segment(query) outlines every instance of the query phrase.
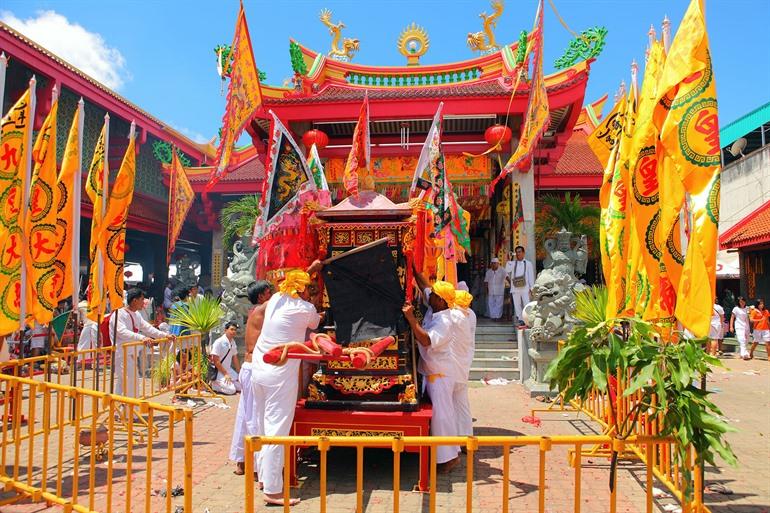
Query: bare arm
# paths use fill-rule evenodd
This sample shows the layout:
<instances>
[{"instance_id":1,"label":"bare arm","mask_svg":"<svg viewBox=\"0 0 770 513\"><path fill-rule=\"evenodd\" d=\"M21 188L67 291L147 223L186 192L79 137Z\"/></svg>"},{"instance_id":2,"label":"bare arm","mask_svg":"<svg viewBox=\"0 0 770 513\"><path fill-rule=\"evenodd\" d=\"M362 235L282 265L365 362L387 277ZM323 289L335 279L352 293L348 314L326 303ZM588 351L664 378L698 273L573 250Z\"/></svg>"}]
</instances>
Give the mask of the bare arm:
<instances>
[{"instance_id":1,"label":"bare arm","mask_svg":"<svg viewBox=\"0 0 770 513\"><path fill-rule=\"evenodd\" d=\"M414 306L407 304L401 309L414 334L416 340L422 345L426 347L430 346L431 344L430 338L427 332L422 328L414 315Z\"/></svg>"},{"instance_id":2,"label":"bare arm","mask_svg":"<svg viewBox=\"0 0 770 513\"><path fill-rule=\"evenodd\" d=\"M266 302L253 309L247 320L245 338L245 351L246 361L250 361L254 348L261 333L264 321L267 302Z\"/></svg>"},{"instance_id":3,"label":"bare arm","mask_svg":"<svg viewBox=\"0 0 770 513\"><path fill-rule=\"evenodd\" d=\"M734 326L735 318L735 314L732 314L730 320L730 324L729 331L734 333L735 329Z\"/></svg>"},{"instance_id":4,"label":"bare arm","mask_svg":"<svg viewBox=\"0 0 770 513\"><path fill-rule=\"evenodd\" d=\"M423 273L419 272L415 269L414 274L415 281L417 282L418 286L421 291L431 286L428 280Z\"/></svg>"}]
</instances>

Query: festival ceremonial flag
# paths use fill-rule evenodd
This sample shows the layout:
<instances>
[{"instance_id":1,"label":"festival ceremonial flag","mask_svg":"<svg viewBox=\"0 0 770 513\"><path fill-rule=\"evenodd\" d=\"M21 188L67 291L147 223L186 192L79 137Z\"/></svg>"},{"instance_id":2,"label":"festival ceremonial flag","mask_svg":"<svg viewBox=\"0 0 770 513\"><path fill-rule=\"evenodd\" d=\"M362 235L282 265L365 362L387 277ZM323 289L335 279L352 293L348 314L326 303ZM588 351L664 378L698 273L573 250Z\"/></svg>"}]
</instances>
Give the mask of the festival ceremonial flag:
<instances>
[{"instance_id":1,"label":"festival ceremonial flag","mask_svg":"<svg viewBox=\"0 0 770 513\"><path fill-rule=\"evenodd\" d=\"M309 154L308 167L313 175L316 186L319 191L328 191L329 189L328 183L324 171L323 165L320 158L316 144L314 143L311 147Z\"/></svg>"},{"instance_id":2,"label":"festival ceremonial flag","mask_svg":"<svg viewBox=\"0 0 770 513\"><path fill-rule=\"evenodd\" d=\"M658 168L659 164L658 131L653 116L657 102L658 85L665 61L665 50L662 42L654 40L649 51L639 99L639 107L628 159L623 165L627 166L631 179L630 207L636 227L636 235L644 242L639 245L641 263L646 271L644 286L649 288L649 301L644 302L644 310L636 311L645 320L655 319L661 317L658 307L661 258L661 249L656 243L660 217L659 201ZM668 312L662 317L671 317L674 312Z\"/></svg>"},{"instance_id":3,"label":"festival ceremonial flag","mask_svg":"<svg viewBox=\"0 0 770 513\"><path fill-rule=\"evenodd\" d=\"M23 211L23 194L28 172L31 135L31 121L34 110L32 104L34 91L32 83L30 89L24 93L3 118L0 124L0 246L0 332L0 337L20 329L20 321L23 297L21 279L22 259L24 245L22 229Z\"/></svg>"},{"instance_id":4,"label":"festival ceremonial flag","mask_svg":"<svg viewBox=\"0 0 770 513\"><path fill-rule=\"evenodd\" d=\"M176 148L173 148L170 175L170 187L168 233L167 256L167 263L169 263L175 249L175 244L178 239L186 217L194 201L194 192L190 184L185 171L178 156Z\"/></svg>"},{"instance_id":5,"label":"festival ceremonial flag","mask_svg":"<svg viewBox=\"0 0 770 513\"><path fill-rule=\"evenodd\" d=\"M703 0L692 0L671 46L659 85L661 101L658 108L663 109L660 133L661 150L670 163L666 170L675 172L691 199L693 224L677 293L676 317L695 337L704 337L708 335L715 293L720 191L720 148L718 114L715 84L703 9ZM665 224L674 226L669 217L676 209L674 205L666 205L663 211L669 218Z\"/></svg>"},{"instance_id":6,"label":"festival ceremonial flag","mask_svg":"<svg viewBox=\"0 0 770 513\"><path fill-rule=\"evenodd\" d=\"M93 206L89 254L90 260L90 294L88 298L88 309L87 314L88 318L96 322L101 322L105 309L103 297L103 284L102 280L103 270L104 248L101 241L101 231L104 196L105 160L105 149L109 118L105 116L105 121L93 153L85 188L88 196Z\"/></svg>"},{"instance_id":7,"label":"festival ceremonial flag","mask_svg":"<svg viewBox=\"0 0 770 513\"><path fill-rule=\"evenodd\" d=\"M129 207L133 198L136 166L135 138L134 134L135 128L132 122L129 138L129 142L120 167L110 191L106 213L101 230L101 244L104 249L104 271L105 287L107 296L113 309L120 307L123 303L125 248L125 228Z\"/></svg>"},{"instance_id":8,"label":"festival ceremonial flag","mask_svg":"<svg viewBox=\"0 0 770 513\"><path fill-rule=\"evenodd\" d=\"M262 104L262 94L244 9L241 3L237 19L235 33L231 49L233 57L225 111L219 147L217 153L218 164L214 169L205 190L210 190L225 174L234 146L247 123Z\"/></svg>"},{"instance_id":9,"label":"festival ceremonial flag","mask_svg":"<svg viewBox=\"0 0 770 513\"><path fill-rule=\"evenodd\" d=\"M543 70L543 1L541 0L538 9L538 13L536 18L537 32L531 41L533 48L533 71L527 110L518 146L499 175L493 181L489 189L491 196L497 183L504 179L515 169L526 171L530 167L532 153L550 122L548 99Z\"/></svg>"},{"instance_id":10,"label":"festival ceremonial flag","mask_svg":"<svg viewBox=\"0 0 770 513\"><path fill-rule=\"evenodd\" d=\"M515 205L515 209L513 213L513 217L512 230L514 246L524 245L524 218L521 189L520 184L516 183L514 185L514 191L516 199Z\"/></svg>"},{"instance_id":11,"label":"festival ceremonial flag","mask_svg":"<svg viewBox=\"0 0 770 513\"><path fill-rule=\"evenodd\" d=\"M369 107L368 94L366 94L361 108L356 126L354 130L352 144L346 163L343 176L343 184L346 190L350 195L358 196L359 190L374 190L374 184L373 178L370 173L369 167L371 163L369 117Z\"/></svg>"},{"instance_id":12,"label":"festival ceremonial flag","mask_svg":"<svg viewBox=\"0 0 770 513\"><path fill-rule=\"evenodd\" d=\"M76 245L79 249L79 238L76 234L80 224L79 213L80 209L79 200L79 194L82 135L82 98L79 107L75 112L69 132L61 166L57 180L57 223L58 237L61 242L61 248L57 256L55 265L62 268L64 274L62 288L59 295L59 300L72 296L77 290L79 285L75 279L79 272L79 259L75 259L73 250Z\"/></svg>"},{"instance_id":13,"label":"festival ceremonial flag","mask_svg":"<svg viewBox=\"0 0 770 513\"><path fill-rule=\"evenodd\" d=\"M629 243L631 218L629 210L628 169L622 165L627 158L636 117L637 99L636 87L633 83L625 99L624 114L624 127L618 144L609 197L609 203L607 208L603 209L602 218L605 228L605 248L608 253L610 265L609 276L606 280L608 291L607 316L613 318L626 311L627 288L628 266L630 251Z\"/></svg>"},{"instance_id":14,"label":"festival ceremonial flag","mask_svg":"<svg viewBox=\"0 0 770 513\"><path fill-rule=\"evenodd\" d=\"M587 142L599 161L605 169L609 161L612 150L617 144L623 125L623 108L624 102L621 100L616 103L612 110L602 121L587 138Z\"/></svg>"},{"instance_id":15,"label":"festival ceremonial flag","mask_svg":"<svg viewBox=\"0 0 770 513\"><path fill-rule=\"evenodd\" d=\"M415 197L415 191L419 188L421 192L429 189L431 180L430 162L431 141L440 137L443 106L443 102L441 102L438 107L420 153L413 177L412 183L410 189L410 198Z\"/></svg>"},{"instance_id":16,"label":"festival ceremonial flag","mask_svg":"<svg viewBox=\"0 0 770 513\"><path fill-rule=\"evenodd\" d=\"M53 318L53 311L57 304L64 278L64 269L57 265L56 259L61 249L60 233L57 229L58 194L57 181L56 143L58 99L54 98L51 108L40 129L32 152L33 168L30 184L30 194L25 223L27 284L27 316L42 324L48 324Z\"/></svg>"}]
</instances>

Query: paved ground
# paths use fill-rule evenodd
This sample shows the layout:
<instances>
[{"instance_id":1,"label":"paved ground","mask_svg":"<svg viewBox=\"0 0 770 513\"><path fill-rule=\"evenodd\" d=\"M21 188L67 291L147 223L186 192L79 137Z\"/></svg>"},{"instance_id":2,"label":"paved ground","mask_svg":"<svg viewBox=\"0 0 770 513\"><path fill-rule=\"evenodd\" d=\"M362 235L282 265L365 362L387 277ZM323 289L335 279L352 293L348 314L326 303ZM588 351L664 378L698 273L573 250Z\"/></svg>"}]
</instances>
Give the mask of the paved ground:
<instances>
[{"instance_id":1,"label":"paved ground","mask_svg":"<svg viewBox=\"0 0 770 513\"><path fill-rule=\"evenodd\" d=\"M725 359L728 369L718 369L708 383L726 417L740 431L728 437L742 462L738 468L707 469L706 482L723 484L735 493L731 495L707 494L707 503L713 513L770 513L770 440L770 364L764 360L747 361ZM239 512L244 510L244 479L231 474L235 466L226 461L236 400L231 400L232 409L221 409L209 404L196 408L194 427L193 511L214 513ZM475 386L470 390L476 430L478 435L555 434L596 433L596 426L573 413L554 412L540 415L542 423L539 427L521 421L532 406L543 406L530 398L518 384L492 387ZM147 487L146 461L152 462L149 487L151 493L166 486L167 473L166 460L169 439L166 419L160 417L161 435L148 450L147 444L138 444L131 474L133 483L130 492L126 487L125 436L116 451L113 479L113 511L125 511L126 496L132 497L131 511L146 511L144 504ZM509 503L512 512L537 511L538 489L538 456L535 448L513 448L510 455ZM365 456L363 505L368 513L384 513L392 510L392 454L387 450L369 450ZM501 449L483 448L475 458L473 510L488 512L501 510L503 456ZM355 512L355 454L352 450L334 449L329 459L328 512ZM567 464L566 449L556 448L547 455L546 512L573 511L574 472ZM582 480L582 512L608 512L608 461L598 457L584 460ZM644 468L637 463L625 462L620 465L618 484L618 512L644 512ZM303 501L293 512L317 512L320 506L317 453L310 452L299 467L300 487L291 492ZM439 511L465 511L466 467L465 462L451 473L439 477L436 499ZM430 495L409 491L417 480L417 457L409 454L403 456L400 500L402 511L428 511ZM181 424L177 424L172 442L175 446L172 485L182 484ZM96 509L107 497L106 465L102 463L96 476L94 491ZM21 513L59 510L38 504L15 504L0 507L2 513ZM68 487L73 480L72 454L65 452L64 464ZM166 499L152 495L150 511L165 511ZM663 499L656 503L655 511L662 511L671 500ZM89 482L87 476L78 479L81 490L88 490ZM81 453L80 465L88 464L88 450ZM182 505L182 497L174 497L171 504ZM264 507L258 500L257 511L265 511Z\"/></svg>"}]
</instances>

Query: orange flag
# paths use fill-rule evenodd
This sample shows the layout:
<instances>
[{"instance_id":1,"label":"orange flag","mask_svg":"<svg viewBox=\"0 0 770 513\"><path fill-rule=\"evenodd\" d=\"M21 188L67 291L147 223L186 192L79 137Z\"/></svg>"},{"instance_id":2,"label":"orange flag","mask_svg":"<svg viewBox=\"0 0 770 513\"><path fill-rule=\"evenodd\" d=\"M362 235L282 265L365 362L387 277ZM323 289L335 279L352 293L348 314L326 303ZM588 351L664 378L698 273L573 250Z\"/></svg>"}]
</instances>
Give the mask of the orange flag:
<instances>
[{"instance_id":1,"label":"orange flag","mask_svg":"<svg viewBox=\"0 0 770 513\"><path fill-rule=\"evenodd\" d=\"M30 193L25 225L27 248L26 268L27 276L27 319L33 318L39 324L48 324L53 318L53 311L57 304L64 277L64 270L57 263L56 259L61 249L61 242L58 236L57 223L58 189L56 185L57 175L56 153L58 98L53 104L37 136L32 155L33 169L30 185Z\"/></svg>"},{"instance_id":2,"label":"orange flag","mask_svg":"<svg viewBox=\"0 0 770 513\"><path fill-rule=\"evenodd\" d=\"M31 96L28 89L3 118L0 126L0 336L8 334L20 329L21 299L21 269L24 246L21 222L23 217L22 206L27 167L28 143L30 135L30 121L33 111L30 100Z\"/></svg>"},{"instance_id":3,"label":"orange flag","mask_svg":"<svg viewBox=\"0 0 770 513\"><path fill-rule=\"evenodd\" d=\"M130 140L114 183L111 188L108 205L101 233L101 245L105 249L104 270L105 289L112 308L115 309L123 305L124 270L125 250L125 227L129 207L133 197L136 165L135 137L131 136Z\"/></svg>"},{"instance_id":4,"label":"orange flag","mask_svg":"<svg viewBox=\"0 0 770 513\"><path fill-rule=\"evenodd\" d=\"M79 269L79 262L72 262L72 249L75 227L75 222L80 223L79 219L75 219L73 208L74 198L74 189L80 185L75 183L80 162L80 144L81 140L80 125L80 107L75 112L67 140L61 167L57 180L57 231L58 238L61 242L61 248L56 259L56 267L62 267L64 273L62 286L59 296L60 300L71 296L78 285L73 278L73 266ZM80 244L78 239L74 244Z\"/></svg>"},{"instance_id":5,"label":"orange flag","mask_svg":"<svg viewBox=\"0 0 770 513\"><path fill-rule=\"evenodd\" d=\"M167 263L170 262L172 256L175 248L175 244L178 238L188 212L194 201L194 192L190 184L185 171L178 157L176 148L172 148L172 160L170 174L170 188L168 230Z\"/></svg>"},{"instance_id":6,"label":"orange flag","mask_svg":"<svg viewBox=\"0 0 770 513\"><path fill-rule=\"evenodd\" d=\"M350 195L357 196L360 190L370 190L374 189L374 182L369 169L371 162L370 142L369 119L369 106L368 95L365 96L356 126L354 130L352 144L345 167L343 177L343 184L346 190Z\"/></svg>"},{"instance_id":7,"label":"orange flag","mask_svg":"<svg viewBox=\"0 0 770 513\"><path fill-rule=\"evenodd\" d=\"M716 89L703 10L703 0L692 0L671 46L659 85L660 93L659 109L663 109L660 133L661 150L668 161L667 170L674 173L691 199L692 215L692 227L677 292L676 318L697 337L704 337L708 335L715 296L720 190L720 171L721 159ZM682 198L680 189L666 199L673 202L662 211L666 215L665 226L674 226L678 212L676 203Z\"/></svg>"},{"instance_id":8,"label":"orange flag","mask_svg":"<svg viewBox=\"0 0 770 513\"><path fill-rule=\"evenodd\" d=\"M106 122L96 143L86 183L86 192L92 203L93 208L89 254L90 258L90 293L88 299L88 318L99 323L105 311L105 302L103 298L103 283L101 279L104 256L104 248L101 242L102 208L104 197L103 180L106 131L107 127ZM98 264L101 258L102 264Z\"/></svg>"}]
</instances>

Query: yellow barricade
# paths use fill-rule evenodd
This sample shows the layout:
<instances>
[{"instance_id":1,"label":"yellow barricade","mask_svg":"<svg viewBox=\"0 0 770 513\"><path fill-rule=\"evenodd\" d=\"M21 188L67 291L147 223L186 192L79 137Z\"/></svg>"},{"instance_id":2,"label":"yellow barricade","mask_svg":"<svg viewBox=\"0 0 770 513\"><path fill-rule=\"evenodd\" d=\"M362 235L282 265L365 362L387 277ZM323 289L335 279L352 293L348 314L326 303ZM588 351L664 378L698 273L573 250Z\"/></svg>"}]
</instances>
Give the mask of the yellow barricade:
<instances>
[{"instance_id":1,"label":"yellow barricade","mask_svg":"<svg viewBox=\"0 0 770 513\"><path fill-rule=\"evenodd\" d=\"M7 491L14 491L17 495L0 503L0 506L25 499L59 505L66 511L89 512L132 511L132 502L135 510L172 513L174 506L172 488L175 483L182 483L184 490L183 504L185 512L192 512L192 411L60 384L0 374L0 393L2 397L2 432L0 438L0 481ZM165 498L155 494L153 486L160 485L159 473L165 476ZM75 406L72 420L67 420L66 409L71 400ZM145 437L143 431L145 424L158 438ZM153 469L153 461L164 460L162 469ZM183 451L174 451L175 441L183 445Z\"/></svg>"},{"instance_id":2,"label":"yellow barricade","mask_svg":"<svg viewBox=\"0 0 770 513\"><path fill-rule=\"evenodd\" d=\"M363 513L363 461L362 452L363 448L390 447L393 453L393 512L398 513L400 509L400 470L401 454L407 446L431 447L428 512L436 512L437 465L436 460L436 447L444 445L458 445L467 449L466 462L466 512L473 512L475 452L481 447L498 447L502 449L503 461L500 496L500 505L502 513L508 513L510 507L510 452L513 447L534 446L538 451L538 513L545 513L548 482L546 471L547 454L556 446L566 446L570 448L569 464L574 469L573 507L569 510L581 513L581 482L582 456L585 447L606 445L622 453L629 444L642 449L649 455L658 452L672 441L657 437L634 435L623 441L607 435L581 436L514 436L436 437L347 436L333 437L316 436L310 437L246 437L245 442L245 513L253 513L255 501L254 464L254 453L266 445L284 445L284 466L283 489L284 511L289 512L290 468L295 446L311 446L317 448L320 453L319 473L320 513L325 513L327 509L327 458L329 450L334 447L353 447L357 449L356 482L356 513ZM648 513L653 512L653 466L648 459L645 482ZM692 501L682 501L683 513L701 513L709 511L702 505L702 498L696 496ZM618 482L608 494L609 512L617 512ZM551 493L563 496L567 491L562 488ZM603 497L591 497L597 504L602 502Z\"/></svg>"}]
</instances>

